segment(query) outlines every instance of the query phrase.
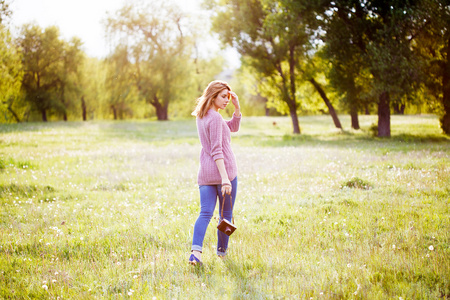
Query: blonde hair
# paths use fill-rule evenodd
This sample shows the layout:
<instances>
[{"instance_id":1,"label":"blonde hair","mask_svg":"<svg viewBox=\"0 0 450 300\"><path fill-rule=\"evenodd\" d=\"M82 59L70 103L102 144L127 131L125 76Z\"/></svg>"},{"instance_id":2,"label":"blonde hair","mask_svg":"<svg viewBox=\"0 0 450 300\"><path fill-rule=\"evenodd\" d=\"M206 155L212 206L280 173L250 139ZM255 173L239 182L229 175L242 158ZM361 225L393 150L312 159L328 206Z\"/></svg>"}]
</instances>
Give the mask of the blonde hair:
<instances>
[{"instance_id":1,"label":"blonde hair","mask_svg":"<svg viewBox=\"0 0 450 300\"><path fill-rule=\"evenodd\" d=\"M229 86L227 82L217 80L209 83L203 92L202 96L197 99L197 104L195 110L191 114L199 118L203 118L211 107L212 107L214 99L216 98L219 93L225 89L231 91L231 87Z\"/></svg>"}]
</instances>

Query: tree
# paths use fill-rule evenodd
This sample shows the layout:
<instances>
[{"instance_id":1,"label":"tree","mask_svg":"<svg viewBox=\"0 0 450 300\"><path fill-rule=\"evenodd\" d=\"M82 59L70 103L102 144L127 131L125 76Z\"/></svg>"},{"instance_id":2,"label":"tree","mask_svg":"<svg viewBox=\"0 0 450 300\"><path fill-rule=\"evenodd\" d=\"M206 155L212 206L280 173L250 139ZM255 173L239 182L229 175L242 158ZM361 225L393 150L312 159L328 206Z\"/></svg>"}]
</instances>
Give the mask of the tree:
<instances>
[{"instance_id":1,"label":"tree","mask_svg":"<svg viewBox=\"0 0 450 300\"><path fill-rule=\"evenodd\" d=\"M110 74L108 59L102 60L90 57L86 57L80 66L80 82L78 88L79 92L79 103L81 110L81 116L83 121L87 121L89 119L101 119L106 117L110 112L110 107L107 98L109 97L106 85L107 82L105 78Z\"/></svg>"},{"instance_id":2,"label":"tree","mask_svg":"<svg viewBox=\"0 0 450 300\"><path fill-rule=\"evenodd\" d=\"M49 113L63 115L63 119L67 120L68 112L75 109L80 93L80 68L84 58L84 54L81 49L81 41L77 38L73 38L69 43L60 38L59 28L53 26L43 29L36 25L28 24L23 26L22 30L17 42L22 52L22 61L24 68L24 74L22 82L22 88L24 92L26 101L30 104L33 109L41 114L43 121L47 121Z\"/></svg>"},{"instance_id":3,"label":"tree","mask_svg":"<svg viewBox=\"0 0 450 300\"><path fill-rule=\"evenodd\" d=\"M22 87L25 93L25 98L32 106L36 110L40 113L44 122L48 121L47 114L50 109L61 111L62 107L57 95L58 86L61 81L59 74L62 57L63 42L59 38L59 31L57 27L49 27L43 30L38 26L29 24L23 26L21 35L18 40L18 45L22 48L23 58L24 74L22 83Z\"/></svg>"},{"instance_id":4,"label":"tree","mask_svg":"<svg viewBox=\"0 0 450 300\"><path fill-rule=\"evenodd\" d=\"M390 108L392 96L396 96L398 100L415 89L420 81L417 75L420 74L418 62L411 48L412 37L417 19L417 8L416 1L401 0L389 1L373 1L369 2L356 0L339 0L329 2L329 10L325 13L325 17L331 17L331 24L339 24L335 27L327 27L327 35L333 43L334 53L341 51L351 43L351 49L346 53L337 56L342 64L342 57L348 57L351 51L355 51L356 55L362 60L372 76L371 88L378 98L378 137L390 137ZM345 65L357 67L353 69L343 68L351 72L346 78L354 81L358 66L347 61ZM340 44L335 38L331 37L332 28L341 29L341 26L346 26L348 30L340 30L339 36Z\"/></svg>"},{"instance_id":5,"label":"tree","mask_svg":"<svg viewBox=\"0 0 450 300\"><path fill-rule=\"evenodd\" d=\"M325 44L321 51L320 56L329 61L331 66L327 72L327 76L331 85L337 92L341 94L344 106L349 110L351 118L351 127L354 129L359 129L358 111L363 108L361 93L362 87L357 85L357 78L360 77L365 66L361 48L364 48L363 30L359 27L363 25L365 20L361 17L349 18L342 10L328 10L321 18L323 21L322 27L326 33L322 38ZM360 11L355 11L356 16L360 16ZM366 87L370 82L365 81Z\"/></svg>"},{"instance_id":6,"label":"tree","mask_svg":"<svg viewBox=\"0 0 450 300\"><path fill-rule=\"evenodd\" d=\"M126 5L113 16L108 18L106 23L109 37L118 44L122 44L126 50L127 59L131 64L134 83L141 97L155 108L158 120L168 120L168 108L170 103L176 100L190 82L185 79L192 73L187 63L190 59L191 42L187 33L185 19L177 7L161 2L153 2L147 5L142 4L133 6Z\"/></svg>"},{"instance_id":7,"label":"tree","mask_svg":"<svg viewBox=\"0 0 450 300\"><path fill-rule=\"evenodd\" d=\"M118 46L113 54L106 59L107 73L105 83L106 94L108 106L110 107L114 120L125 118L126 115L130 115L132 112L129 103L133 101L132 97L134 88L133 79L133 67L131 63L128 59L128 51L126 46Z\"/></svg>"},{"instance_id":8,"label":"tree","mask_svg":"<svg viewBox=\"0 0 450 300\"><path fill-rule=\"evenodd\" d=\"M260 0L247 0L243 1L231 0L229 1L214 2L208 7L214 11L213 22L213 30L218 32L223 42L236 48L241 55L244 63L254 69L255 73L265 78L263 85L276 92L275 98L265 93L265 96L270 99L279 98L283 104L276 106L283 111L283 105L287 106L288 111L291 117L293 126L293 133L300 134L297 112L300 102L297 92L297 85L305 79L314 84L312 78L306 79L303 75L305 65L313 49L312 42L317 28L316 13L321 10L323 1L305 1L283 0L276 1ZM316 84L320 94L320 86Z\"/></svg>"},{"instance_id":9,"label":"tree","mask_svg":"<svg viewBox=\"0 0 450 300\"><path fill-rule=\"evenodd\" d=\"M81 73L81 68L84 58L84 54L81 48L82 43L80 39L76 38L72 38L68 43L64 42L62 48L61 58L62 60L58 74L59 79L60 79L58 87L59 98L63 107L63 120L67 122L67 113L70 108L74 109L81 93L80 87Z\"/></svg>"},{"instance_id":10,"label":"tree","mask_svg":"<svg viewBox=\"0 0 450 300\"><path fill-rule=\"evenodd\" d=\"M243 57L245 63L266 78L270 85L277 88L280 99L287 105L292 121L294 133L299 134L300 130L297 113L296 82L297 76L295 69L298 61L298 52L304 53L302 48L307 48L307 39L304 35L304 22L295 22L295 16L284 14L278 5L278 0L272 3L260 1L247 0L243 1L233 0L225 2L213 2L209 8L215 10L213 20L213 30L218 32L223 42L236 48ZM283 18L287 18L282 30L279 25Z\"/></svg>"},{"instance_id":11,"label":"tree","mask_svg":"<svg viewBox=\"0 0 450 300\"><path fill-rule=\"evenodd\" d=\"M450 13L447 1L439 0L423 0L420 6L420 22L415 33L416 41L413 45L415 50L425 63L424 72L427 74L425 82L425 86L431 95L441 103L443 111L442 116L440 120L442 129L445 134L450 135Z\"/></svg>"},{"instance_id":12,"label":"tree","mask_svg":"<svg viewBox=\"0 0 450 300\"><path fill-rule=\"evenodd\" d=\"M20 51L17 49L12 41L9 30L4 26L0 24L0 104L2 113L4 113L7 119L9 114L17 122L21 122L21 118L19 115L18 111L21 107L21 96L20 92L22 79L23 75Z\"/></svg>"},{"instance_id":13,"label":"tree","mask_svg":"<svg viewBox=\"0 0 450 300\"><path fill-rule=\"evenodd\" d=\"M6 2L6 0L0 0L0 24L3 24L4 26L5 21L9 19L12 13L12 12L9 7L9 3Z\"/></svg>"},{"instance_id":14,"label":"tree","mask_svg":"<svg viewBox=\"0 0 450 300\"><path fill-rule=\"evenodd\" d=\"M332 118L336 128L343 129L339 119L337 114L331 101L327 95L323 86L316 78L320 78L320 76L325 72L326 66L323 59L320 57L319 52L315 52L315 55L308 58L301 70L302 72L302 77L304 81L311 83L314 89L320 96L327 108L329 113Z\"/></svg>"},{"instance_id":15,"label":"tree","mask_svg":"<svg viewBox=\"0 0 450 300\"><path fill-rule=\"evenodd\" d=\"M6 121L8 121L10 116L17 122L21 121L18 111L21 109L22 103L19 103L21 100L20 88L21 90L21 82L23 74L21 60L21 54L13 42L10 31L6 25L12 13L9 7L9 4L4 0L0 0L0 103L1 113L5 115Z\"/></svg>"}]
</instances>

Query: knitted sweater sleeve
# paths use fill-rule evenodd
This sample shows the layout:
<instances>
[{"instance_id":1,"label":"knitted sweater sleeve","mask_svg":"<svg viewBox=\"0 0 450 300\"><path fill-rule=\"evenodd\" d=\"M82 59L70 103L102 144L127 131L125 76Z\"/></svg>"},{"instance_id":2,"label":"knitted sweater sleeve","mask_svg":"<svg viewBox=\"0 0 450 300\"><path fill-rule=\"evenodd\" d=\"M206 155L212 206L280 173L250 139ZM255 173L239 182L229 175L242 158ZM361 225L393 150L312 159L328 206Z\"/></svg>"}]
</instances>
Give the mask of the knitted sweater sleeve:
<instances>
[{"instance_id":1,"label":"knitted sweater sleeve","mask_svg":"<svg viewBox=\"0 0 450 300\"><path fill-rule=\"evenodd\" d=\"M222 147L223 124L223 120L219 113L215 114L214 114L211 120L209 127L209 139L211 143L211 155L214 160L215 161L219 159L224 159L224 157Z\"/></svg>"},{"instance_id":2,"label":"knitted sweater sleeve","mask_svg":"<svg viewBox=\"0 0 450 300\"><path fill-rule=\"evenodd\" d=\"M232 119L228 121L226 121L226 123L230 129L231 132L236 132L238 131L240 127L240 124L242 113L238 118L233 112Z\"/></svg>"}]
</instances>

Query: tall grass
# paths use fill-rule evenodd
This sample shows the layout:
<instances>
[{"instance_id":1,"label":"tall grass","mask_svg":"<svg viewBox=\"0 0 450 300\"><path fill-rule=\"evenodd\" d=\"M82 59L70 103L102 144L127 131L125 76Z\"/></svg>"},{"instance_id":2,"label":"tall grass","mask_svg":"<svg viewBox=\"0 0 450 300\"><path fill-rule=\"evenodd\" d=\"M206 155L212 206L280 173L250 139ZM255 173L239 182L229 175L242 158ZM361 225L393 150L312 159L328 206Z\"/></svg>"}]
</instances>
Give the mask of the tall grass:
<instances>
[{"instance_id":1,"label":"tall grass","mask_svg":"<svg viewBox=\"0 0 450 300\"><path fill-rule=\"evenodd\" d=\"M204 242L203 267L192 267L187 264L192 238L192 229L199 212L199 199L196 179L200 149L194 121L140 122L36 123L0 126L0 298L95 299L99 298L178 299L268 299L348 299L433 299L450 297L450 140L440 133L438 119L433 116L392 116L392 139L371 138L368 129L376 120L374 116L361 116L362 131L337 131L327 116L300 117L303 135L291 136L290 119L262 117L243 118L240 133L233 135L233 146L239 165L239 184L235 215L238 228L231 238L228 257L223 261L215 256L217 219L212 220ZM349 128L350 118L341 117L344 127Z\"/></svg>"}]
</instances>

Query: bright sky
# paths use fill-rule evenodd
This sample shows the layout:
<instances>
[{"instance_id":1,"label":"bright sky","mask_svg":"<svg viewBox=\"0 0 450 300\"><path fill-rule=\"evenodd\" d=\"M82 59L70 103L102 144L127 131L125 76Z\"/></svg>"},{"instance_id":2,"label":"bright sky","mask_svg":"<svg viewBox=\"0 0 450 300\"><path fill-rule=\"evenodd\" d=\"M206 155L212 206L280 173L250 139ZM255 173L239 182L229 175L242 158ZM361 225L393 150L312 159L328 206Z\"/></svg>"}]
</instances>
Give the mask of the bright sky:
<instances>
[{"instance_id":1,"label":"bright sky","mask_svg":"<svg viewBox=\"0 0 450 300\"><path fill-rule=\"evenodd\" d=\"M107 12L113 13L121 7L127 0L12 0L7 2L11 3L10 7L13 13L11 22L13 26L20 26L25 23L35 22L44 28L53 25L58 26L63 37L67 40L74 36L80 37L84 45L84 49L89 56L104 57L108 54L109 50L105 37L105 31L101 22L106 18ZM173 0L185 11L190 14L201 14L200 4L202 0ZM231 64L236 64L238 60L235 51L228 51L224 54ZM220 48L219 42L211 39L208 43L208 48L212 51L216 51Z\"/></svg>"}]
</instances>

